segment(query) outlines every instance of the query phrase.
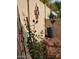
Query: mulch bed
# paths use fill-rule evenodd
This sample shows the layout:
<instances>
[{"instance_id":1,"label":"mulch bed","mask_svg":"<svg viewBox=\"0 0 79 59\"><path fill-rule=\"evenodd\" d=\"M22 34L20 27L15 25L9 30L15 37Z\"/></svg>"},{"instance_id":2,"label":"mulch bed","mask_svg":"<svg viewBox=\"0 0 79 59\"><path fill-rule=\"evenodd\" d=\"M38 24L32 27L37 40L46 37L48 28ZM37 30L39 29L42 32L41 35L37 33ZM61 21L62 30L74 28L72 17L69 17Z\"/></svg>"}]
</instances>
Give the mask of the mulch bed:
<instances>
[{"instance_id":1,"label":"mulch bed","mask_svg":"<svg viewBox=\"0 0 79 59\"><path fill-rule=\"evenodd\" d=\"M47 52L47 59L61 59L61 45L59 40L57 40L59 39L55 37L53 38L46 37L46 39L45 43L48 51Z\"/></svg>"}]
</instances>

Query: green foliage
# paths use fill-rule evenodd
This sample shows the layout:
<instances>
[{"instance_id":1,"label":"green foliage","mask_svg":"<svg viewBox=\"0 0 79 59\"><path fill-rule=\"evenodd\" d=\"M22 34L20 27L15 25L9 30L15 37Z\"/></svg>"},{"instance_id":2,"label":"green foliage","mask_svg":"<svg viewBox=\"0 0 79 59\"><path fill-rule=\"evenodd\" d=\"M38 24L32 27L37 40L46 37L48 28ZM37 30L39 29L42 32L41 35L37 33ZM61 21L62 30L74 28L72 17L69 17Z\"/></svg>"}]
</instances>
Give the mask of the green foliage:
<instances>
[{"instance_id":1,"label":"green foliage","mask_svg":"<svg viewBox=\"0 0 79 59\"><path fill-rule=\"evenodd\" d=\"M61 18L61 2L57 2L53 3L50 3L50 4L49 8L57 13L59 18Z\"/></svg>"},{"instance_id":2,"label":"green foliage","mask_svg":"<svg viewBox=\"0 0 79 59\"><path fill-rule=\"evenodd\" d=\"M39 0L48 6L49 8L53 10L53 9L56 10L60 10L61 8L61 2L59 2L51 3L52 0Z\"/></svg>"},{"instance_id":3,"label":"green foliage","mask_svg":"<svg viewBox=\"0 0 79 59\"><path fill-rule=\"evenodd\" d=\"M34 36L36 36L29 30L28 29L29 33L29 37L27 37L27 46L29 50L30 54L32 58L33 59L46 59L46 56L47 52L46 45L42 42L44 41L38 42L37 41ZM30 29L29 23L27 19L28 28Z\"/></svg>"},{"instance_id":4,"label":"green foliage","mask_svg":"<svg viewBox=\"0 0 79 59\"><path fill-rule=\"evenodd\" d=\"M58 17L61 18L61 2L49 3L53 0L39 0L41 1L45 4L52 10L56 12L58 11L59 13L58 12Z\"/></svg>"},{"instance_id":5,"label":"green foliage","mask_svg":"<svg viewBox=\"0 0 79 59\"><path fill-rule=\"evenodd\" d=\"M49 6L51 0L39 0L42 2L48 6Z\"/></svg>"},{"instance_id":6,"label":"green foliage","mask_svg":"<svg viewBox=\"0 0 79 59\"><path fill-rule=\"evenodd\" d=\"M55 2L54 4L57 8L57 10L60 10L61 8L61 2Z\"/></svg>"},{"instance_id":7,"label":"green foliage","mask_svg":"<svg viewBox=\"0 0 79 59\"><path fill-rule=\"evenodd\" d=\"M34 41L30 40L29 41L30 37L28 37L28 42L26 43L29 45L27 45L29 49L30 54L32 58L33 59L46 59L47 49L46 50L46 45L41 41L42 42L37 42L37 41L34 36L34 34L32 34L32 38L33 40Z\"/></svg>"},{"instance_id":8,"label":"green foliage","mask_svg":"<svg viewBox=\"0 0 79 59\"><path fill-rule=\"evenodd\" d=\"M45 57L46 51L45 45L41 42L37 42L39 43L36 42L33 42L33 47L30 52L33 59L45 59L46 55Z\"/></svg>"},{"instance_id":9,"label":"green foliage","mask_svg":"<svg viewBox=\"0 0 79 59\"><path fill-rule=\"evenodd\" d=\"M49 3L49 0L39 0L42 1L44 4Z\"/></svg>"}]
</instances>

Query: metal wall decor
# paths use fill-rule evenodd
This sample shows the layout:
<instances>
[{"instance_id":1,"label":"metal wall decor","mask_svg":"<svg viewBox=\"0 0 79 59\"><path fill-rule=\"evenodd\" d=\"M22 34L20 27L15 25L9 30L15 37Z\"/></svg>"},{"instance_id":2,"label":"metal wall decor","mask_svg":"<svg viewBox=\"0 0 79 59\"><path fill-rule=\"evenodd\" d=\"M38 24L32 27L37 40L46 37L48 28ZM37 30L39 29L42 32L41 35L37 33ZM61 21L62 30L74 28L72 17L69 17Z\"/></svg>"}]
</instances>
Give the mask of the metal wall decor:
<instances>
[{"instance_id":1,"label":"metal wall decor","mask_svg":"<svg viewBox=\"0 0 79 59\"><path fill-rule=\"evenodd\" d=\"M35 22L35 20L32 21Z\"/></svg>"},{"instance_id":2,"label":"metal wall decor","mask_svg":"<svg viewBox=\"0 0 79 59\"><path fill-rule=\"evenodd\" d=\"M44 32L45 31L41 30L40 34L44 34Z\"/></svg>"},{"instance_id":3,"label":"metal wall decor","mask_svg":"<svg viewBox=\"0 0 79 59\"><path fill-rule=\"evenodd\" d=\"M28 29L27 22L27 18L29 17L25 17L24 20L25 24L24 24L26 28L27 29Z\"/></svg>"},{"instance_id":4,"label":"metal wall decor","mask_svg":"<svg viewBox=\"0 0 79 59\"><path fill-rule=\"evenodd\" d=\"M36 23L38 23L39 13L39 7L37 6L37 2L35 8L34 12L36 20Z\"/></svg>"}]
</instances>

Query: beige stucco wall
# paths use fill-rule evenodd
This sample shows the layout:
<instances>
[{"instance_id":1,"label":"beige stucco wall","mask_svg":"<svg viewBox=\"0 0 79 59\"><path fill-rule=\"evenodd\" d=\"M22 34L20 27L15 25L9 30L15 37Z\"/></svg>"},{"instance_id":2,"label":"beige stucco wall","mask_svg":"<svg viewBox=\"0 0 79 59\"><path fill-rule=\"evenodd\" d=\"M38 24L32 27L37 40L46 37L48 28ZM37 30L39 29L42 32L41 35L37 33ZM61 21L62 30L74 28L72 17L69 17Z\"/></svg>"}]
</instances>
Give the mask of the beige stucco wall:
<instances>
[{"instance_id":1,"label":"beige stucco wall","mask_svg":"<svg viewBox=\"0 0 79 59\"><path fill-rule=\"evenodd\" d=\"M37 31L34 33L37 40L40 41L44 39L45 39L45 13L46 15L46 19L50 19L48 17L50 13L50 9L45 5L40 1L38 0L29 0L29 8L30 16L29 14L30 18L30 21L29 19L30 23L30 26L31 30L35 30ZM20 15L21 23L25 31L28 32L28 31L25 25L24 26L25 22L24 21L25 17L28 17L28 11L27 0L18 0L18 2L17 2ZM37 5L39 9L39 14L38 23L36 24L33 22L34 19L36 23L36 20L34 12L36 4L37 4ZM44 5L46 8L45 10ZM46 13L45 12L46 9ZM32 26L33 24L34 26ZM42 35L41 33L42 31ZM26 24L27 24L27 23L26 22ZM34 28L35 26L35 29ZM34 24L35 24L35 25L34 25Z\"/></svg>"},{"instance_id":2,"label":"beige stucco wall","mask_svg":"<svg viewBox=\"0 0 79 59\"><path fill-rule=\"evenodd\" d=\"M46 19L49 19L50 11L50 10L46 5Z\"/></svg>"},{"instance_id":3,"label":"beige stucco wall","mask_svg":"<svg viewBox=\"0 0 79 59\"><path fill-rule=\"evenodd\" d=\"M36 21L36 19L35 19L35 14L34 14L35 7L37 3L38 8L39 8L39 18L38 18L38 23L35 25L35 29L37 32L34 34L37 35L35 36L38 41L42 40L42 39L45 39L45 19L44 19L44 16L45 14L44 14L44 4L40 2L39 0L29 0L29 6L30 6L30 26L31 26L31 30L33 30L34 26L31 25L34 25ZM41 34L40 32L43 31L43 34ZM35 22L32 21L35 20ZM41 39L41 38L43 38ZM37 36L37 37L36 36Z\"/></svg>"},{"instance_id":4,"label":"beige stucco wall","mask_svg":"<svg viewBox=\"0 0 79 59\"><path fill-rule=\"evenodd\" d=\"M25 26L24 24L26 23L24 21L25 17L28 17L28 13L27 4L27 0L17 0L17 3L19 11L21 22L22 25L26 31L28 31Z\"/></svg>"}]
</instances>

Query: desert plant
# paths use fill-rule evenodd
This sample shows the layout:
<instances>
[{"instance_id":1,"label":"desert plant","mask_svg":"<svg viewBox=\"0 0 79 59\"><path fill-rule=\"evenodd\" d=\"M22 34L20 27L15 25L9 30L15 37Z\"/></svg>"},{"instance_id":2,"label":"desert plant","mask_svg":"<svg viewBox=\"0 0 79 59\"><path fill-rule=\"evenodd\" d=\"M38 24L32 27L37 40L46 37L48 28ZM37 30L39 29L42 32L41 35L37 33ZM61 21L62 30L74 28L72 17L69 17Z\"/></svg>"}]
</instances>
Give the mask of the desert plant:
<instances>
[{"instance_id":1,"label":"desert plant","mask_svg":"<svg viewBox=\"0 0 79 59\"><path fill-rule=\"evenodd\" d=\"M35 37L34 33L32 33L32 31L30 29L29 23L27 18L27 23L28 27L29 31L28 29L29 33L29 37L27 37L27 46L29 50L30 54L32 58L33 59L46 59L46 56L47 52L46 45L42 42L44 41L37 42L37 38L36 40Z\"/></svg>"},{"instance_id":2,"label":"desert plant","mask_svg":"<svg viewBox=\"0 0 79 59\"><path fill-rule=\"evenodd\" d=\"M27 42L27 45L29 49L30 55L31 55L32 59L46 59L47 49L46 49L46 45L41 41L40 42L37 42L37 40L34 38L34 36L32 36L32 38L35 41L29 40L30 38L28 38L28 42ZM33 34L32 34L33 35Z\"/></svg>"}]
</instances>

